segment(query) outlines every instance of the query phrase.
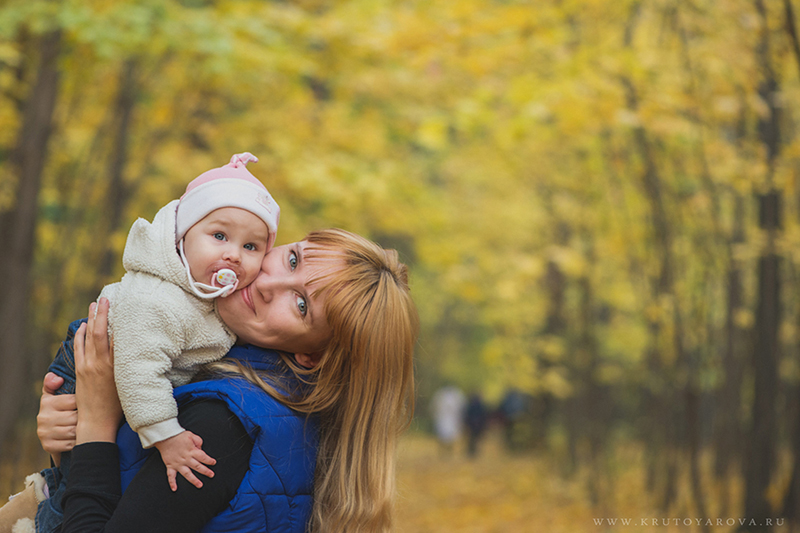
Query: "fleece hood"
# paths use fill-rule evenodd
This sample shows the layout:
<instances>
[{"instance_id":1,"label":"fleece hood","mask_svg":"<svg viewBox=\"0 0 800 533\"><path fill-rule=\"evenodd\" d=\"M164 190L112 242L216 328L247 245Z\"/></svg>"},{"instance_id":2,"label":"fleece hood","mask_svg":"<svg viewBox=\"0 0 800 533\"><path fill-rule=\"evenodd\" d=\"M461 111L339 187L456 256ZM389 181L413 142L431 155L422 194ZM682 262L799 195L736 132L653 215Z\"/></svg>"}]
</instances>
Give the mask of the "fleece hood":
<instances>
[{"instance_id":1,"label":"fleece hood","mask_svg":"<svg viewBox=\"0 0 800 533\"><path fill-rule=\"evenodd\" d=\"M141 218L137 219L132 226L129 233L123 256L123 265L127 272L140 272L155 276L164 280L192 293L185 267L174 244L176 231L176 212L180 200L173 200L160 209L151 223Z\"/></svg>"}]
</instances>

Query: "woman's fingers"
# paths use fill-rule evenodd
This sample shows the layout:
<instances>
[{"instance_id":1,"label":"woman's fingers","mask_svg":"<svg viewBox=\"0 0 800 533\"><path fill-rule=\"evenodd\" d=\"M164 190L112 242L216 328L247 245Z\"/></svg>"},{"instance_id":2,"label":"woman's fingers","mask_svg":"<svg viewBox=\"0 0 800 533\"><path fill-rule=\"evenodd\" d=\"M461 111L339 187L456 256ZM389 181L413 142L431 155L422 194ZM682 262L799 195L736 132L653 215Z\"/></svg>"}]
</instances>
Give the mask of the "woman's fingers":
<instances>
[{"instance_id":1,"label":"woman's fingers","mask_svg":"<svg viewBox=\"0 0 800 533\"><path fill-rule=\"evenodd\" d=\"M64 435L59 436L56 432L47 436L40 436L40 442L43 450L51 454L61 453L62 452L71 450L74 446L76 442L74 428L71 431L66 429Z\"/></svg>"},{"instance_id":2,"label":"woman's fingers","mask_svg":"<svg viewBox=\"0 0 800 533\"><path fill-rule=\"evenodd\" d=\"M89 307L89 314L87 322L81 325L75 337L74 344L75 350L76 372L84 372L103 373L108 366L113 364L113 355L108 339L108 319L109 303L106 298L101 298L99 303L92 303Z\"/></svg>"},{"instance_id":3,"label":"woman's fingers","mask_svg":"<svg viewBox=\"0 0 800 533\"><path fill-rule=\"evenodd\" d=\"M93 441L114 442L117 428L122 416L113 376L113 362L107 334L109 302L103 297L99 303L90 305L88 322L80 327L74 339L76 375L76 404L78 408L78 424L76 438L78 443Z\"/></svg>"},{"instance_id":4,"label":"woman's fingers","mask_svg":"<svg viewBox=\"0 0 800 533\"><path fill-rule=\"evenodd\" d=\"M52 430L56 428L67 427L73 427L73 431L77 421L78 415L76 409L76 401L74 395L65 395L61 396L54 396L43 398L40 404L40 410L37 416L37 422L40 430Z\"/></svg>"},{"instance_id":5,"label":"woman's fingers","mask_svg":"<svg viewBox=\"0 0 800 533\"><path fill-rule=\"evenodd\" d=\"M58 411L60 416L61 412L69 412L63 415L70 414L76 417L77 415L76 411L77 407L75 395L73 394L62 394L64 395L52 396L45 401L53 408L54 411Z\"/></svg>"},{"instance_id":6,"label":"woman's fingers","mask_svg":"<svg viewBox=\"0 0 800 533\"><path fill-rule=\"evenodd\" d=\"M70 427L63 427L55 428L48 433L37 432L43 450L49 453L57 453L69 450L75 445L75 426Z\"/></svg>"},{"instance_id":7,"label":"woman's fingers","mask_svg":"<svg viewBox=\"0 0 800 533\"><path fill-rule=\"evenodd\" d=\"M60 452L71 450L75 443L76 425L78 420L76 398L73 394L53 395L65 381L54 373L48 373L45 377L39 411L37 415L37 436L40 441L42 448L52 456L57 463Z\"/></svg>"},{"instance_id":8,"label":"woman's fingers","mask_svg":"<svg viewBox=\"0 0 800 533\"><path fill-rule=\"evenodd\" d=\"M89 306L89 312L87 318L87 324L90 329L90 331L93 330L96 316L97 312L97 302L92 302Z\"/></svg>"},{"instance_id":9,"label":"woman's fingers","mask_svg":"<svg viewBox=\"0 0 800 533\"><path fill-rule=\"evenodd\" d=\"M74 344L75 352L76 374L88 372L94 363L95 355L95 333L97 322L96 318L97 312L97 303L93 302L89 305L88 315L88 319L86 323L81 325L75 337Z\"/></svg>"},{"instance_id":10,"label":"woman's fingers","mask_svg":"<svg viewBox=\"0 0 800 533\"><path fill-rule=\"evenodd\" d=\"M82 323L76 333L73 342L75 366L76 368L76 380L77 382L78 375L83 369L84 364L85 342L85 336L87 328L87 324ZM90 316L91 314L91 306L90 308Z\"/></svg>"},{"instance_id":11,"label":"woman's fingers","mask_svg":"<svg viewBox=\"0 0 800 533\"><path fill-rule=\"evenodd\" d=\"M99 348L108 346L108 323L109 301L105 298L101 298L95 308L96 312L95 320L90 323L90 331L92 334L95 347Z\"/></svg>"},{"instance_id":12,"label":"woman's fingers","mask_svg":"<svg viewBox=\"0 0 800 533\"><path fill-rule=\"evenodd\" d=\"M74 394L53 395L45 389L40 400L40 408L37 416L37 420L45 421L49 424L62 425L74 425L77 416L76 409L77 409L76 398Z\"/></svg>"},{"instance_id":13,"label":"woman's fingers","mask_svg":"<svg viewBox=\"0 0 800 533\"><path fill-rule=\"evenodd\" d=\"M87 327L86 331L91 332L94 330L95 318L97 306L96 302L92 302L89 307L87 323Z\"/></svg>"}]
</instances>

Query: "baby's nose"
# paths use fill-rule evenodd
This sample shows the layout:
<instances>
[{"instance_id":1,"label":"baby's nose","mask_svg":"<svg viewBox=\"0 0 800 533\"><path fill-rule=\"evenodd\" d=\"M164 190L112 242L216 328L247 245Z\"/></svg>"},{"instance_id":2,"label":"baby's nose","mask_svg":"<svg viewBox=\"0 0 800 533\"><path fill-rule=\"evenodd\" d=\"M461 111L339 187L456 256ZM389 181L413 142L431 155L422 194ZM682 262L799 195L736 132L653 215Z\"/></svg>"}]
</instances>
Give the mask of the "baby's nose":
<instances>
[{"instance_id":1,"label":"baby's nose","mask_svg":"<svg viewBox=\"0 0 800 533\"><path fill-rule=\"evenodd\" d=\"M238 248L232 246L227 248L223 256L224 259L239 263L240 259L240 254Z\"/></svg>"}]
</instances>

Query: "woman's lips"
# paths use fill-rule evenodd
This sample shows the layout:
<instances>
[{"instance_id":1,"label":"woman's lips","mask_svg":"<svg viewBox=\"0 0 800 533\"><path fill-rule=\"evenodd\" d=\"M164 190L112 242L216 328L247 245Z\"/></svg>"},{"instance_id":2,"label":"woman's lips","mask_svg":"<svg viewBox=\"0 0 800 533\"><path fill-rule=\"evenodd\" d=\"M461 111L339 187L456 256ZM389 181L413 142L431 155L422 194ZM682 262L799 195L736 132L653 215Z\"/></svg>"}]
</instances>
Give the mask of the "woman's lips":
<instances>
[{"instance_id":1,"label":"woman's lips","mask_svg":"<svg viewBox=\"0 0 800 533\"><path fill-rule=\"evenodd\" d=\"M252 299L251 290L252 284L239 291L243 300L248 307L255 313L255 310Z\"/></svg>"}]
</instances>

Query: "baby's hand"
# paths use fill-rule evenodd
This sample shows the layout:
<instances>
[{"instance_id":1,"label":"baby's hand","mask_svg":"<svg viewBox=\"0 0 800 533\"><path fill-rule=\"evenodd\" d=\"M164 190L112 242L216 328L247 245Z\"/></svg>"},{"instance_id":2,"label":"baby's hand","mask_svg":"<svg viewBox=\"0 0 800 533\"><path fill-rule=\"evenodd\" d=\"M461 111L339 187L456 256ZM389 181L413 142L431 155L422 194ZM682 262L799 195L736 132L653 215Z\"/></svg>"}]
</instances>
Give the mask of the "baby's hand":
<instances>
[{"instance_id":1,"label":"baby's hand","mask_svg":"<svg viewBox=\"0 0 800 533\"><path fill-rule=\"evenodd\" d=\"M204 465L214 466L216 460L207 455L201 448L203 442L201 438L189 431L184 431L179 434L155 444L160 453L167 470L168 479L170 487L173 492L177 491L176 477L178 472L198 489L204 485L194 474L192 470L210 478L214 476L214 472Z\"/></svg>"}]
</instances>

